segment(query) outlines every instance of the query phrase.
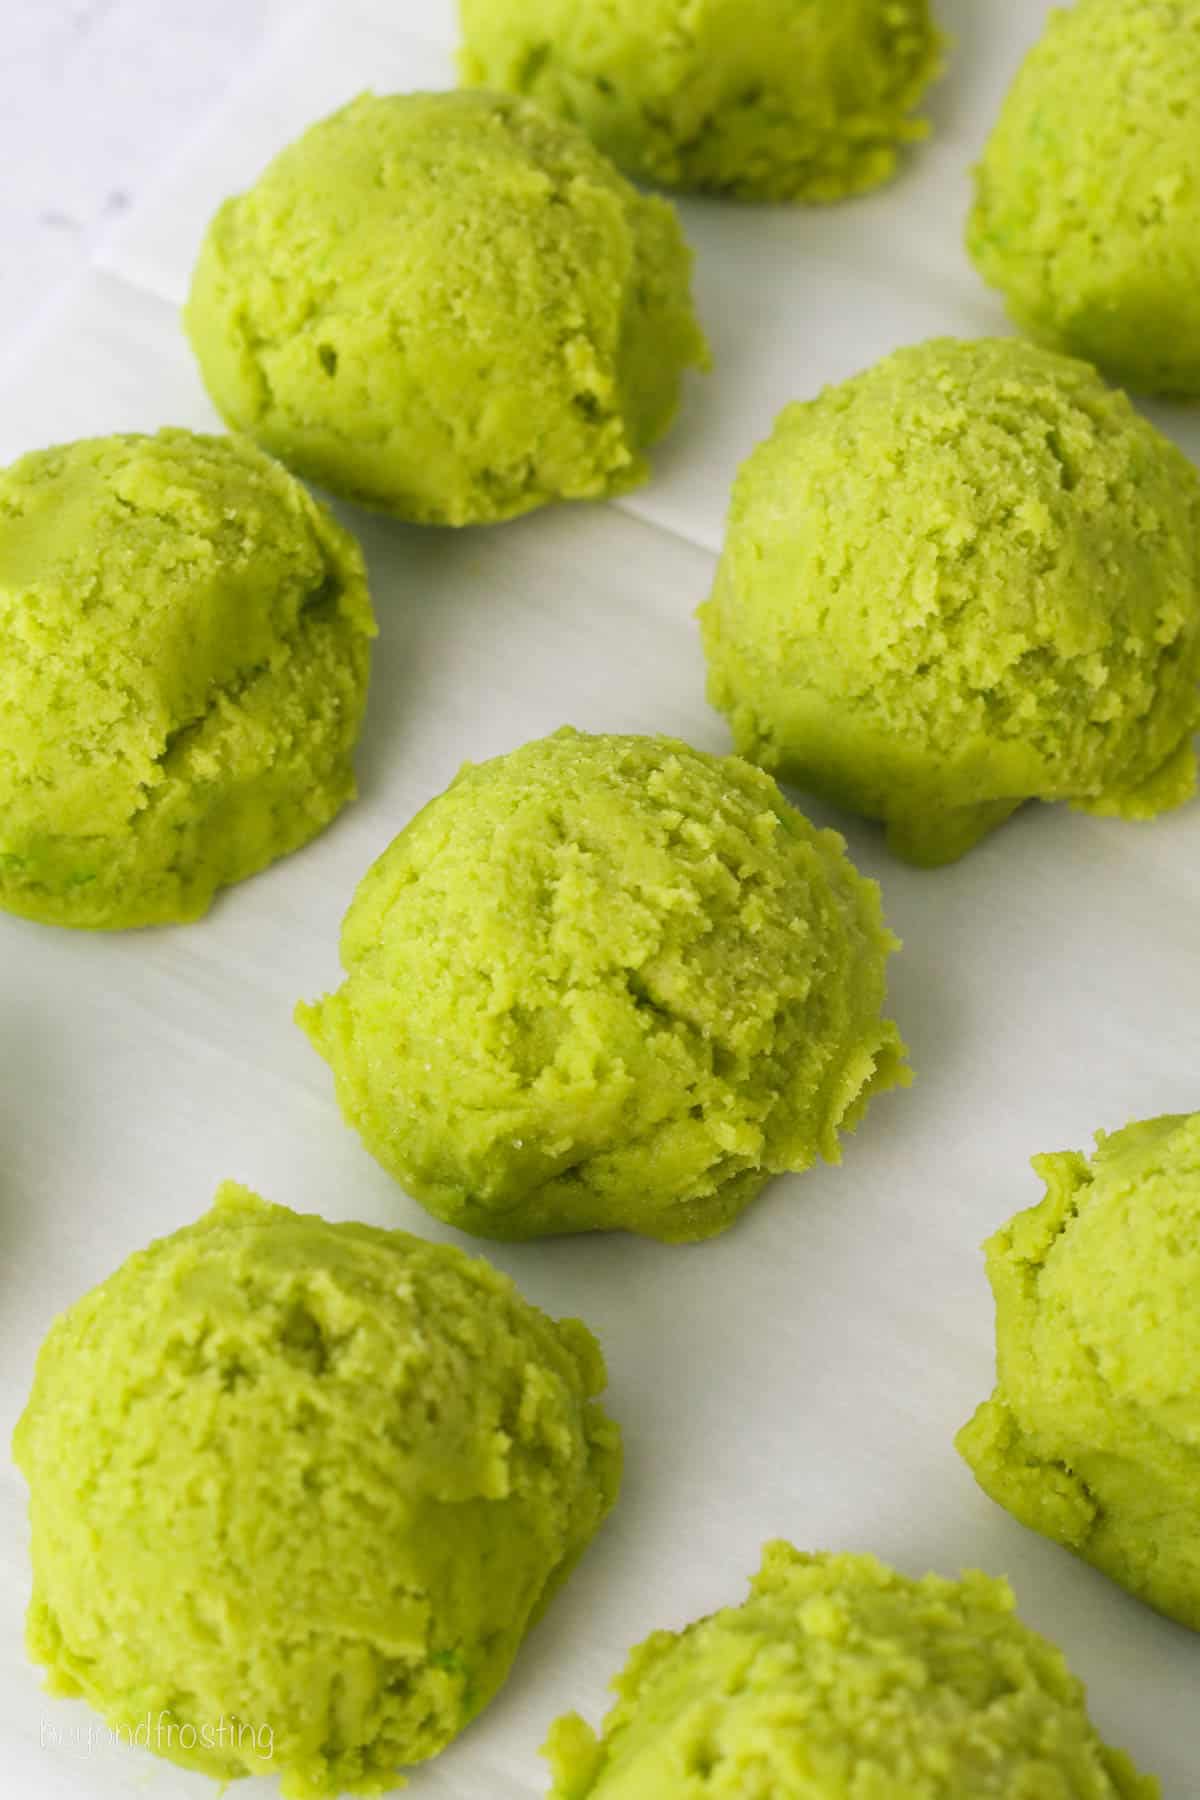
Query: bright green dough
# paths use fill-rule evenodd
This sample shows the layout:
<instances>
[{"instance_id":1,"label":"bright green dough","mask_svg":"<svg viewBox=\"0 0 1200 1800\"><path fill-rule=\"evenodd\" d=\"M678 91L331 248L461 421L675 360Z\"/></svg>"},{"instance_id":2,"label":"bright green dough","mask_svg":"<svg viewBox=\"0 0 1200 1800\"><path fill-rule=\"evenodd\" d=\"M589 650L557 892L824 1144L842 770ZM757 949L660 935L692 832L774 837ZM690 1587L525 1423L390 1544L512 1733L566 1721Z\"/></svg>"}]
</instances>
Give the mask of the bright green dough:
<instances>
[{"instance_id":1,"label":"bright green dough","mask_svg":"<svg viewBox=\"0 0 1200 1800\"><path fill-rule=\"evenodd\" d=\"M459 65L465 81L525 94L584 128L613 160L639 178L677 188L710 190L747 199L828 202L874 187L892 177L900 147L925 135L926 125L910 114L939 68L942 46L926 0L458 0L464 41Z\"/></svg>"},{"instance_id":2,"label":"bright green dough","mask_svg":"<svg viewBox=\"0 0 1200 1800\"><path fill-rule=\"evenodd\" d=\"M1080 809L1142 820L1183 801L1194 791L1200 636L1200 476L1185 456L1085 365L1018 340L937 340L902 350L812 401L790 406L738 474L714 593L701 613L712 701L729 716L737 750L787 780L886 824L889 846L904 859L931 866L956 859L1028 799L1065 800Z\"/></svg>"},{"instance_id":3,"label":"bright green dough","mask_svg":"<svg viewBox=\"0 0 1200 1800\"><path fill-rule=\"evenodd\" d=\"M354 540L287 472L246 442L165 429L156 435L85 440L28 455L0 473L0 908L66 927L117 928L193 919L207 911L217 889L253 874L317 834L355 793L351 756L365 704L373 621L362 557Z\"/></svg>"},{"instance_id":4,"label":"bright green dough","mask_svg":"<svg viewBox=\"0 0 1200 1800\"><path fill-rule=\"evenodd\" d=\"M1156 1118L1099 1138L1092 1160L1071 1152L1038 1156L1033 1164L1048 1186L1040 1204L1018 1215L987 1244L988 1271L996 1301L997 1387L956 1440L982 1488L1023 1523L1066 1546L1166 1614L1200 1631L1200 1134L1200 1114Z\"/></svg>"},{"instance_id":5,"label":"bright green dough","mask_svg":"<svg viewBox=\"0 0 1200 1800\"><path fill-rule=\"evenodd\" d=\"M976 196L968 227L968 248L984 278L1003 293L1014 321L1041 340L1096 362L1116 380L1145 391L1200 396L1200 0L1076 0L1076 5L1050 12L1047 31L1018 72L976 172Z\"/></svg>"},{"instance_id":6,"label":"bright green dough","mask_svg":"<svg viewBox=\"0 0 1200 1800\"><path fill-rule=\"evenodd\" d=\"M567 729L479 766L469 766L404 829L364 878L343 923L343 987L297 1017L333 1070L342 1111L372 1152L429 1211L462 1229L501 1239L618 1227L670 1242L705 1238L727 1227L775 1173L839 1159L838 1130L854 1126L872 1095L907 1079L903 1048L893 1023L882 1019L886 959L896 943L882 923L878 888L855 872L836 833L816 831L760 771L662 737L586 736Z\"/></svg>"},{"instance_id":7,"label":"bright green dough","mask_svg":"<svg viewBox=\"0 0 1200 1800\"><path fill-rule=\"evenodd\" d=\"M780 1541L769 1545L747 1602L707 1617L679 1633L658 1631L635 1650L614 1685L618 1698L598 1739L576 1714L557 1721L547 1747L554 1772L553 1800L1157 1800L1160 1785L1100 1741L1086 1713L1084 1691L1055 1647L1020 1623L1008 1584L970 1571L958 1583L930 1575L911 1581L866 1555L805 1555Z\"/></svg>"},{"instance_id":8,"label":"bright green dough","mask_svg":"<svg viewBox=\"0 0 1200 1800\"><path fill-rule=\"evenodd\" d=\"M689 295L691 257L671 206L640 195L581 134L521 100L479 93L362 95L278 154L253 189L225 203L211 223L195 272L184 320L209 391L221 414L303 475L338 494L413 521L455 525L506 519L550 500L604 497L634 487L649 474L643 451L666 431L677 409L683 370L708 358Z\"/></svg>"},{"instance_id":9,"label":"bright green dough","mask_svg":"<svg viewBox=\"0 0 1200 1800\"><path fill-rule=\"evenodd\" d=\"M593 1398L605 1385L604 1363L592 1336L576 1321L555 1322L524 1301L509 1279L453 1247L271 1206L227 1183L206 1216L139 1253L54 1322L39 1357L32 1395L15 1432L14 1454L29 1484L34 1586L26 1630L31 1657L47 1667L53 1692L83 1697L126 1733L151 1720L150 1748L222 1780L253 1773L281 1776L286 1800L381 1794L399 1784L398 1769L440 1752L496 1694L528 1628L609 1512L620 1480L620 1435Z\"/></svg>"}]
</instances>

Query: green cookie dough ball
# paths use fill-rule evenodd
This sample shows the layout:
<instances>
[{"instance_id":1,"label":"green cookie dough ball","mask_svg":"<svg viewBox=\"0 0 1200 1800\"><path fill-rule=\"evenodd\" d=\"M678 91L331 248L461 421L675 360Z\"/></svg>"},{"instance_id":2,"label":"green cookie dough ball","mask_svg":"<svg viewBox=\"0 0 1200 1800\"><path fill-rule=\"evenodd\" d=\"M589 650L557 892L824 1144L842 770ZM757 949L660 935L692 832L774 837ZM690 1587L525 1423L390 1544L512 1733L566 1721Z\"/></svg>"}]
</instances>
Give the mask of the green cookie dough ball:
<instances>
[{"instance_id":1,"label":"green cookie dough ball","mask_svg":"<svg viewBox=\"0 0 1200 1800\"><path fill-rule=\"evenodd\" d=\"M402 831L362 881L342 927L343 987L297 1017L333 1069L342 1110L375 1156L431 1212L462 1229L501 1239L619 1227L672 1243L700 1239L726 1228L775 1173L839 1159L838 1129L854 1126L872 1095L907 1079L903 1046L891 1021L882 1020L886 958L896 944L882 923L878 888L855 872L836 833L818 831L784 801L773 781L736 759L708 756L666 737L585 736L568 729L479 766L469 766Z\"/></svg>"},{"instance_id":2,"label":"green cookie dough ball","mask_svg":"<svg viewBox=\"0 0 1200 1800\"><path fill-rule=\"evenodd\" d=\"M712 190L748 199L828 202L877 186L894 174L899 147L925 135L926 126L909 115L939 68L941 45L926 0L459 0L464 46L459 62L465 80L526 94L583 127L616 162L638 177L673 187Z\"/></svg>"},{"instance_id":3,"label":"green cookie dough ball","mask_svg":"<svg viewBox=\"0 0 1200 1800\"><path fill-rule=\"evenodd\" d=\"M226 1183L206 1217L141 1251L55 1322L39 1357L32 1395L15 1432L14 1454L29 1483L34 1586L27 1627L29 1653L48 1668L53 1692L84 1696L114 1727L185 1765L223 1780L254 1773L279 1775L288 1800L390 1792L401 1766L435 1756L489 1702L505 1679L525 1632L609 1512L619 1483L620 1435L593 1399L606 1381L600 1350L580 1323L550 1321L484 1262L407 1235L295 1214Z\"/></svg>"},{"instance_id":4,"label":"green cookie dough ball","mask_svg":"<svg viewBox=\"0 0 1200 1800\"><path fill-rule=\"evenodd\" d=\"M210 393L222 415L305 476L334 492L409 520L456 525L505 519L553 500L610 496L637 485L648 473L642 451L666 431L677 409L683 370L708 358L689 297L690 257L674 212L664 201L640 196L579 132L522 101L480 93L363 95L282 151L251 190L226 202L211 223L195 272L184 320Z\"/></svg>"},{"instance_id":5,"label":"green cookie dough ball","mask_svg":"<svg viewBox=\"0 0 1200 1800\"><path fill-rule=\"evenodd\" d=\"M1007 98L976 173L976 198L968 228L968 248L984 278L1003 293L1014 321L1047 343L1089 358L1121 382L1149 391L1200 394L1200 0L1078 0L1071 8L1051 11L1046 34L1026 59Z\"/></svg>"},{"instance_id":6,"label":"green cookie dough ball","mask_svg":"<svg viewBox=\"0 0 1200 1800\"><path fill-rule=\"evenodd\" d=\"M1194 1629L1200 1629L1200 1324L1200 1114L1159 1118L1098 1137L1094 1156L1059 1152L1034 1159L1048 1190L1040 1204L1018 1215L987 1243L988 1271L996 1301L997 1387L957 1438L958 1447L984 1490L1027 1526L1063 1544L1154 1606Z\"/></svg>"},{"instance_id":7,"label":"green cookie dough ball","mask_svg":"<svg viewBox=\"0 0 1200 1800\"><path fill-rule=\"evenodd\" d=\"M155 435L85 440L28 455L0 473L0 908L48 923L99 929L195 919L209 908L217 889L245 878L314 837L355 793L351 756L365 704L373 621L362 558L354 539L283 470L246 442L166 430Z\"/></svg>"},{"instance_id":8,"label":"green cookie dough ball","mask_svg":"<svg viewBox=\"0 0 1200 1800\"><path fill-rule=\"evenodd\" d=\"M1008 1584L970 1571L958 1583L930 1575L911 1581L864 1555L806 1555L779 1541L768 1546L746 1603L717 1612L677 1634L660 1630L635 1649L614 1687L618 1697L599 1738L574 1714L556 1723L547 1748L555 1773L554 1800L848 1800L1155 1800L1160 1786L1099 1740L1085 1710L1085 1694L1057 1649L1019 1622Z\"/></svg>"},{"instance_id":9,"label":"green cookie dough ball","mask_svg":"<svg viewBox=\"0 0 1200 1800\"><path fill-rule=\"evenodd\" d=\"M887 825L888 844L902 858L931 866L956 859L1028 799L1063 800L1087 811L1145 819L1192 795L1200 651L1200 476L1185 456L1084 365L1016 340L943 340L904 349L810 402L790 406L738 474L714 594L701 612L713 703L729 715L737 750L784 778Z\"/></svg>"}]
</instances>

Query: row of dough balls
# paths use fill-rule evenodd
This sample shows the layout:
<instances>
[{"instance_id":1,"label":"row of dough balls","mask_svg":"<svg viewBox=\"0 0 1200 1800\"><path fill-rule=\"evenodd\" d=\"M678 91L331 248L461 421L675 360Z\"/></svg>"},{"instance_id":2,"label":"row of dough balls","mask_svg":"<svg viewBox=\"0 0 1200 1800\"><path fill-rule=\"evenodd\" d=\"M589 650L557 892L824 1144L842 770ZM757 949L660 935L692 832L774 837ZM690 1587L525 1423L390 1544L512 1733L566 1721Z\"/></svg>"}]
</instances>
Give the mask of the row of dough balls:
<instances>
[{"instance_id":1,"label":"row of dough balls","mask_svg":"<svg viewBox=\"0 0 1200 1800\"><path fill-rule=\"evenodd\" d=\"M628 174L658 185L754 200L831 202L875 186L894 174L898 149L926 133L912 112L946 51L925 0L816 0L527 0L459 0L463 39L459 68L468 82L534 98L556 116L578 124ZM1016 323L1046 344L1088 359L1123 384L1153 392L1200 394L1200 179L1194 121L1200 101L1200 4L1195 0L1076 0L1055 10L1009 91L978 168L967 245L983 277L1003 293Z\"/></svg>"},{"instance_id":2,"label":"row of dough balls","mask_svg":"<svg viewBox=\"0 0 1200 1800\"><path fill-rule=\"evenodd\" d=\"M918 864L949 862L1033 798L1104 814L1146 819L1192 794L1200 641L1200 476L1187 458L1086 365L1018 340L941 340L905 349L813 400L790 406L738 475L713 593L701 610L711 700L728 715L738 752L772 774L886 825L891 849ZM353 793L352 754L364 711L373 620L362 556L352 536L285 471L248 443L167 430L155 436L88 440L27 456L0 475L0 906L46 922L107 929L197 918L214 894L310 839Z\"/></svg>"},{"instance_id":3,"label":"row of dough balls","mask_svg":"<svg viewBox=\"0 0 1200 1800\"><path fill-rule=\"evenodd\" d=\"M921 3L785 6L778 0L624 0L602 6L567 0L466 1L464 70L494 89L357 99L285 148L253 187L222 206L203 241L185 317L203 375L221 415L298 473L339 495L413 521L459 525L507 518L553 500L613 496L646 479L645 453L675 416L683 372L709 354L689 297L690 256L672 206L637 191L603 152L635 174L740 193L830 200L889 175L912 103L938 62L938 40ZM968 245L985 276L1004 290L1015 319L1045 345L1086 357L1120 380L1153 391L1200 393L1200 177L1191 122L1200 103L1200 0L1082 0L1052 22L1019 74L978 169Z\"/></svg>"},{"instance_id":4,"label":"row of dough balls","mask_svg":"<svg viewBox=\"0 0 1200 1800\"><path fill-rule=\"evenodd\" d=\"M442 1751L500 1690L525 1635L618 1499L621 1433L601 1408L605 1362L583 1324L548 1319L488 1264L399 1232L296 1214L227 1183L207 1216L136 1254L53 1324L13 1446L30 1488L34 1583L27 1642L59 1693L85 1697L118 1733L218 1778L279 1774L287 1800L384 1793L408 1766ZM1061 1654L1018 1621L1007 1584L978 1575L908 1580L863 1555L807 1555L771 1544L747 1601L675 1633L658 1631L632 1654L601 1736L572 1715L550 1733L556 1800L828 1795L896 1800L1070 1796L1075 1800L1155 1800L1160 1787L1099 1740ZM1200 1629L1199 1516L1194 1470L1200 1115L1149 1121L1100 1140L1093 1161L1072 1152L1037 1159L1048 1193L987 1246L997 1309L999 1385L957 1440L983 1486L1026 1524L1066 1545L1167 1614Z\"/></svg>"}]
</instances>

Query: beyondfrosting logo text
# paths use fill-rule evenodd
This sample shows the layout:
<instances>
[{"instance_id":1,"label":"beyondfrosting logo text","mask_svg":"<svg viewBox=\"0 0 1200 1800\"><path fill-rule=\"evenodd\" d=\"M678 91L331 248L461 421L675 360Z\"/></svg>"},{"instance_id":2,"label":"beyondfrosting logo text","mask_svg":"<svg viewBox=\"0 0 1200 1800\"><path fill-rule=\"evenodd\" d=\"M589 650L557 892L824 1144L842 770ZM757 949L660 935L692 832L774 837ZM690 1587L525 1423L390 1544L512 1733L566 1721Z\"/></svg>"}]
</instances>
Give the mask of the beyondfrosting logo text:
<instances>
[{"instance_id":1,"label":"beyondfrosting logo text","mask_svg":"<svg viewBox=\"0 0 1200 1800\"><path fill-rule=\"evenodd\" d=\"M63 1724L42 1718L40 1733L40 1748L84 1757L122 1748L150 1749L167 1756L206 1750L251 1752L268 1761L274 1756L274 1729L268 1724L255 1724L238 1718L222 1717L216 1721L179 1723L169 1712L148 1713L134 1724L111 1725L93 1720Z\"/></svg>"}]
</instances>

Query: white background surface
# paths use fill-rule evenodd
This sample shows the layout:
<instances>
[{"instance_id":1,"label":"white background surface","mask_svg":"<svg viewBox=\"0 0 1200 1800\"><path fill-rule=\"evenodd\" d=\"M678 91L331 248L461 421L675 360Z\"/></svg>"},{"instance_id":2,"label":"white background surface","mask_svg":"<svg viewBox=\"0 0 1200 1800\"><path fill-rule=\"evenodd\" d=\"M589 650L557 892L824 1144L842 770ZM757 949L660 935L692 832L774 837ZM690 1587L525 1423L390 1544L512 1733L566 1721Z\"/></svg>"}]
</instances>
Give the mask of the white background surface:
<instances>
[{"instance_id":1,"label":"white background surface","mask_svg":"<svg viewBox=\"0 0 1200 1800\"><path fill-rule=\"evenodd\" d=\"M1200 806L1140 828L1030 808L957 867L929 875L892 863L873 828L837 818L907 947L893 965L892 1008L911 1046L918 1085L877 1102L840 1168L777 1181L733 1233L705 1247L672 1250L619 1236L483 1249L549 1311L582 1315L602 1336L628 1452L625 1496L581 1568L528 1642L507 1689L455 1748L413 1778L413 1795L515 1800L545 1787L536 1747L560 1710L602 1711L605 1683L640 1636L740 1598L764 1538L782 1533L804 1547L872 1549L912 1573L974 1565L1012 1577L1023 1616L1058 1639L1089 1686L1097 1723L1162 1779L1167 1800L1200 1794L1200 1644L990 1505L952 1451L952 1434L992 1384L991 1310L978 1242L1038 1191L1027 1157L1151 1113L1198 1106ZM1005 329L959 248L970 164L1011 71L1048 10L1042 0L941 0L958 48L931 106L937 134L887 190L825 213L684 204L717 372L695 384L651 486L616 507L562 508L489 531L422 532L360 517L381 628L357 804L314 846L222 899L207 922L176 930L93 938L0 919L0 1434L12 1428L50 1317L147 1240L196 1217L226 1175L291 1205L451 1237L403 1196L339 1122L327 1073L290 1021L292 1003L336 982L336 926L361 871L462 760L499 752L568 720L588 728L667 730L722 750L726 730L706 706L693 608L708 590L731 471L782 405L920 335ZM295 131L358 89L448 84L453 26L444 0L347 0L294 13L278 0L11 1L6 13L0 283L0 456L87 432L213 423L175 312L206 216ZM130 1751L88 1745L86 1708L45 1698L20 1646L27 1581L23 1485L0 1467L0 1758L5 1794L66 1800L199 1800L212 1784ZM1155 416L1197 455L1200 417L1159 407Z\"/></svg>"}]
</instances>

